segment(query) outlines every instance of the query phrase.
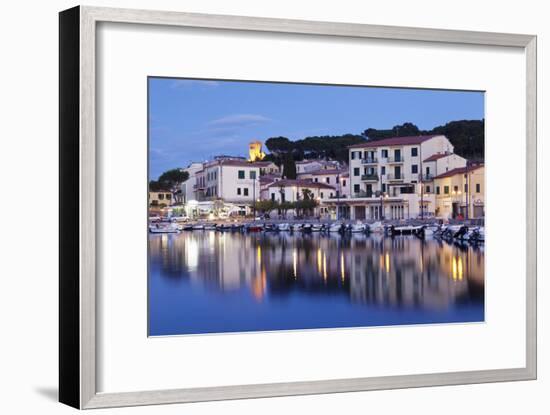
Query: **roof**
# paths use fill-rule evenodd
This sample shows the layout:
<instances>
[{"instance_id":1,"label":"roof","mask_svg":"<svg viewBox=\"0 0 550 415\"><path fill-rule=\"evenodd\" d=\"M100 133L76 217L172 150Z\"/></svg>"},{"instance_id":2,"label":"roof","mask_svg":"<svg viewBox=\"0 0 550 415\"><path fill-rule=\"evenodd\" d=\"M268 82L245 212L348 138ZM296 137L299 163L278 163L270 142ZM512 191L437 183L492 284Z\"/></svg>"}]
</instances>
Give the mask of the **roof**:
<instances>
[{"instance_id":1,"label":"roof","mask_svg":"<svg viewBox=\"0 0 550 415\"><path fill-rule=\"evenodd\" d=\"M451 177L458 174L462 174L473 171L484 166L483 162L479 164L469 165L465 167L461 167L453 169L441 174L434 177L434 179L439 179L444 178Z\"/></svg>"},{"instance_id":2,"label":"roof","mask_svg":"<svg viewBox=\"0 0 550 415\"><path fill-rule=\"evenodd\" d=\"M437 160L454 154L455 153L451 153L445 152L447 153L437 153L432 155L424 160L422 161L427 162L435 161Z\"/></svg>"},{"instance_id":3,"label":"roof","mask_svg":"<svg viewBox=\"0 0 550 415\"><path fill-rule=\"evenodd\" d=\"M348 148L365 148L372 147L391 146L410 145L419 144L431 139L437 136L440 136L440 134L436 135L421 135L417 136L395 137L371 141L373 140L365 141L365 142L349 146Z\"/></svg>"},{"instance_id":4,"label":"roof","mask_svg":"<svg viewBox=\"0 0 550 415\"><path fill-rule=\"evenodd\" d=\"M259 168L264 167L271 162L250 162L244 159L243 160L233 159L221 159L219 160L214 160L209 162L205 164L205 167L209 167L218 165L225 166L232 166L251 167L255 167Z\"/></svg>"},{"instance_id":5,"label":"roof","mask_svg":"<svg viewBox=\"0 0 550 415\"><path fill-rule=\"evenodd\" d=\"M346 169L320 169L311 172L299 173L302 174L308 174L316 176L317 175L335 175L346 173L349 171Z\"/></svg>"},{"instance_id":6,"label":"roof","mask_svg":"<svg viewBox=\"0 0 550 415\"><path fill-rule=\"evenodd\" d=\"M311 188L330 189L335 189L334 187L324 183L317 182L313 182L309 180L297 179L284 179L273 183L268 186L271 187L275 186L280 187L289 187L293 186L298 187L307 187Z\"/></svg>"},{"instance_id":7,"label":"roof","mask_svg":"<svg viewBox=\"0 0 550 415\"><path fill-rule=\"evenodd\" d=\"M298 161L294 164L302 164L317 163L325 165L330 165L337 164L338 162L334 160L314 159L303 159L305 160Z\"/></svg>"}]
</instances>

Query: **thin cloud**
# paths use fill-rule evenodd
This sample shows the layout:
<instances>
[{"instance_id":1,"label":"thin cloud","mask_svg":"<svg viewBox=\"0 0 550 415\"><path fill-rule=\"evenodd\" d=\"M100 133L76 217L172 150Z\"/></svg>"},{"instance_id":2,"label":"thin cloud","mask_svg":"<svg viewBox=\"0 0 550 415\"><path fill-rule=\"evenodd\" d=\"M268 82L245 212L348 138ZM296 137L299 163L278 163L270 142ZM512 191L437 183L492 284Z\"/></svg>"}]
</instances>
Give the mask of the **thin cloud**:
<instances>
[{"instance_id":1,"label":"thin cloud","mask_svg":"<svg viewBox=\"0 0 550 415\"><path fill-rule=\"evenodd\" d=\"M219 86L220 82L216 81L204 80L194 80L181 79L175 80L171 83L171 88L176 89L181 88L185 88L193 86L201 86L209 88L214 88Z\"/></svg>"},{"instance_id":2,"label":"thin cloud","mask_svg":"<svg viewBox=\"0 0 550 415\"><path fill-rule=\"evenodd\" d=\"M240 127L268 122L272 120L264 116L257 114L235 114L212 120L207 124L211 127Z\"/></svg>"}]
</instances>

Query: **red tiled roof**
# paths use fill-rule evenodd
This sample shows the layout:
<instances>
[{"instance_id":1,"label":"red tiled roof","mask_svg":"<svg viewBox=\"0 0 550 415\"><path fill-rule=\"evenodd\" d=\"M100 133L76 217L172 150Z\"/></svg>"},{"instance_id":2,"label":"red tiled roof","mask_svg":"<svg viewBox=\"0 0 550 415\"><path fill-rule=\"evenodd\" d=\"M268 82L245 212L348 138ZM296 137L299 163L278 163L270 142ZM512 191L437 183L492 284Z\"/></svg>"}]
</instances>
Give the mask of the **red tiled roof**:
<instances>
[{"instance_id":1,"label":"red tiled roof","mask_svg":"<svg viewBox=\"0 0 550 415\"><path fill-rule=\"evenodd\" d=\"M334 187L324 183L317 182L313 182L309 180L305 180L297 179L294 180L290 179L285 179L272 183L269 187L277 186L278 187L287 187L291 186L302 187L316 188L327 189L335 189Z\"/></svg>"},{"instance_id":2,"label":"red tiled roof","mask_svg":"<svg viewBox=\"0 0 550 415\"><path fill-rule=\"evenodd\" d=\"M484 164L480 163L481 164L470 165L453 169L441 174L434 177L434 179L438 179L450 177L459 174L463 174L467 172L471 172L479 168L484 167Z\"/></svg>"},{"instance_id":3,"label":"red tiled roof","mask_svg":"<svg viewBox=\"0 0 550 415\"><path fill-rule=\"evenodd\" d=\"M422 161L426 162L435 161L442 158L452 155L454 153L438 153L434 154Z\"/></svg>"},{"instance_id":4,"label":"red tiled roof","mask_svg":"<svg viewBox=\"0 0 550 415\"><path fill-rule=\"evenodd\" d=\"M367 148L371 147L392 146L406 145L419 144L439 135L421 135L417 136L395 137L371 141L367 141L347 147L349 148Z\"/></svg>"}]
</instances>

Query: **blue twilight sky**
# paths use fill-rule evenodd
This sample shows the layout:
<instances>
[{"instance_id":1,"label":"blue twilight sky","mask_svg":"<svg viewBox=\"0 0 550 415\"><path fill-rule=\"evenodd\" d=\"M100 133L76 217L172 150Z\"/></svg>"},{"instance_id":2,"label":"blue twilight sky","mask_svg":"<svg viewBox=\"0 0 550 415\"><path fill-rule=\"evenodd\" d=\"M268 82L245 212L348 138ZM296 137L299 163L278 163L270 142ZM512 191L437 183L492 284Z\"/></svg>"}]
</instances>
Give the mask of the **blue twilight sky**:
<instances>
[{"instance_id":1,"label":"blue twilight sky","mask_svg":"<svg viewBox=\"0 0 550 415\"><path fill-rule=\"evenodd\" d=\"M283 136L295 140L314 135L338 135L348 133L359 134L367 128L387 129L405 122L412 122L422 129L430 129L454 120L484 118L484 92L473 92L386 88L224 81L207 81L161 78L149 78L149 146L150 178L155 179L163 172L171 168L187 166L191 161L203 161L221 154L247 156L249 141L257 139L263 141L270 137Z\"/></svg>"}]
</instances>

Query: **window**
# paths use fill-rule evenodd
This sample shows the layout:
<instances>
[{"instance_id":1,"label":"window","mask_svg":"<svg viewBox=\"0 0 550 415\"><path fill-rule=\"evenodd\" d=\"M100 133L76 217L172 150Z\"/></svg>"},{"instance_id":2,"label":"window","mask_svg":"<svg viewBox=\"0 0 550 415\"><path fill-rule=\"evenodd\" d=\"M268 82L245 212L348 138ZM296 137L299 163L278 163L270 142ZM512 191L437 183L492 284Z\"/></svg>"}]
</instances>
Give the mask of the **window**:
<instances>
[{"instance_id":1,"label":"window","mask_svg":"<svg viewBox=\"0 0 550 415\"><path fill-rule=\"evenodd\" d=\"M256 178L256 171L251 170L249 173L249 175L250 179L255 180Z\"/></svg>"},{"instance_id":2,"label":"window","mask_svg":"<svg viewBox=\"0 0 550 415\"><path fill-rule=\"evenodd\" d=\"M351 159L354 160L355 158L355 151L351 151Z\"/></svg>"},{"instance_id":3,"label":"window","mask_svg":"<svg viewBox=\"0 0 550 415\"><path fill-rule=\"evenodd\" d=\"M245 171L243 170L239 170L238 173L238 179L245 179Z\"/></svg>"},{"instance_id":4,"label":"window","mask_svg":"<svg viewBox=\"0 0 550 415\"><path fill-rule=\"evenodd\" d=\"M169 193L165 195L166 199L169 200L171 199L171 194Z\"/></svg>"},{"instance_id":5,"label":"window","mask_svg":"<svg viewBox=\"0 0 550 415\"><path fill-rule=\"evenodd\" d=\"M459 187L455 185L454 188L454 192L457 193L459 189Z\"/></svg>"},{"instance_id":6,"label":"window","mask_svg":"<svg viewBox=\"0 0 550 415\"><path fill-rule=\"evenodd\" d=\"M241 195L241 188L237 188L237 195Z\"/></svg>"},{"instance_id":7,"label":"window","mask_svg":"<svg viewBox=\"0 0 550 415\"><path fill-rule=\"evenodd\" d=\"M359 184L355 184L354 187L354 193L359 193L360 191L360 186Z\"/></svg>"},{"instance_id":8,"label":"window","mask_svg":"<svg viewBox=\"0 0 550 415\"><path fill-rule=\"evenodd\" d=\"M354 176L360 176L360 168L356 167L355 169L354 167Z\"/></svg>"},{"instance_id":9,"label":"window","mask_svg":"<svg viewBox=\"0 0 550 415\"><path fill-rule=\"evenodd\" d=\"M449 186L444 186L444 194L449 194Z\"/></svg>"},{"instance_id":10,"label":"window","mask_svg":"<svg viewBox=\"0 0 550 415\"><path fill-rule=\"evenodd\" d=\"M384 183L383 182L382 186L381 190L382 188L382 193L385 193L386 191L386 184Z\"/></svg>"},{"instance_id":11,"label":"window","mask_svg":"<svg viewBox=\"0 0 550 415\"><path fill-rule=\"evenodd\" d=\"M464 192L467 193L468 191L468 185L466 184L464 184Z\"/></svg>"},{"instance_id":12,"label":"window","mask_svg":"<svg viewBox=\"0 0 550 415\"><path fill-rule=\"evenodd\" d=\"M318 178L316 178L318 177L314 178L314 182L317 183L318 182Z\"/></svg>"},{"instance_id":13,"label":"window","mask_svg":"<svg viewBox=\"0 0 550 415\"><path fill-rule=\"evenodd\" d=\"M151 205L154 206L158 206L158 200L152 200Z\"/></svg>"},{"instance_id":14,"label":"window","mask_svg":"<svg viewBox=\"0 0 550 415\"><path fill-rule=\"evenodd\" d=\"M411 173L413 174L417 174L418 172L418 165L414 164L412 165L411 166Z\"/></svg>"},{"instance_id":15,"label":"window","mask_svg":"<svg viewBox=\"0 0 550 415\"><path fill-rule=\"evenodd\" d=\"M324 198L324 194L322 191L320 194L320 198L323 199Z\"/></svg>"},{"instance_id":16,"label":"window","mask_svg":"<svg viewBox=\"0 0 550 415\"><path fill-rule=\"evenodd\" d=\"M426 167L426 175L428 175L429 177L430 173L430 167Z\"/></svg>"},{"instance_id":17,"label":"window","mask_svg":"<svg viewBox=\"0 0 550 415\"><path fill-rule=\"evenodd\" d=\"M330 177L326 177L326 183L330 183Z\"/></svg>"},{"instance_id":18,"label":"window","mask_svg":"<svg viewBox=\"0 0 550 415\"><path fill-rule=\"evenodd\" d=\"M249 192L249 189L248 188L244 188L243 190L244 192L244 196L248 196Z\"/></svg>"},{"instance_id":19,"label":"window","mask_svg":"<svg viewBox=\"0 0 550 415\"><path fill-rule=\"evenodd\" d=\"M274 201L275 201L275 193L271 193L271 200Z\"/></svg>"},{"instance_id":20,"label":"window","mask_svg":"<svg viewBox=\"0 0 550 415\"><path fill-rule=\"evenodd\" d=\"M476 193L480 193L481 191L481 187L480 183L476 183Z\"/></svg>"},{"instance_id":21,"label":"window","mask_svg":"<svg viewBox=\"0 0 550 415\"><path fill-rule=\"evenodd\" d=\"M381 154L382 158L387 158L388 156L388 151L387 149L383 149L382 151L381 149Z\"/></svg>"},{"instance_id":22,"label":"window","mask_svg":"<svg viewBox=\"0 0 550 415\"><path fill-rule=\"evenodd\" d=\"M164 200L164 194L158 194L158 199L160 200Z\"/></svg>"},{"instance_id":23,"label":"window","mask_svg":"<svg viewBox=\"0 0 550 415\"><path fill-rule=\"evenodd\" d=\"M431 193L431 187L428 185L426 185L425 188L425 193Z\"/></svg>"},{"instance_id":24,"label":"window","mask_svg":"<svg viewBox=\"0 0 550 415\"><path fill-rule=\"evenodd\" d=\"M344 180L346 179L342 180L342 184L345 188L346 184L346 180Z\"/></svg>"},{"instance_id":25,"label":"window","mask_svg":"<svg viewBox=\"0 0 550 415\"><path fill-rule=\"evenodd\" d=\"M383 166L381 168L381 175L385 175L386 173L386 168L387 167Z\"/></svg>"},{"instance_id":26,"label":"window","mask_svg":"<svg viewBox=\"0 0 550 415\"><path fill-rule=\"evenodd\" d=\"M436 186L436 194L439 195L440 193L440 186Z\"/></svg>"},{"instance_id":27,"label":"window","mask_svg":"<svg viewBox=\"0 0 550 415\"><path fill-rule=\"evenodd\" d=\"M417 157L418 155L418 149L417 147L413 147L412 149L411 147L411 156L413 157Z\"/></svg>"}]
</instances>

